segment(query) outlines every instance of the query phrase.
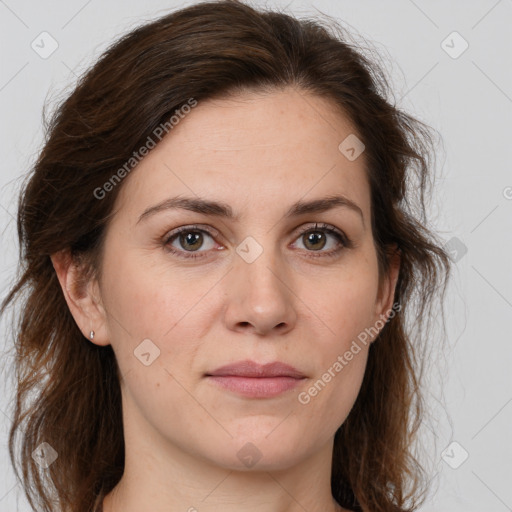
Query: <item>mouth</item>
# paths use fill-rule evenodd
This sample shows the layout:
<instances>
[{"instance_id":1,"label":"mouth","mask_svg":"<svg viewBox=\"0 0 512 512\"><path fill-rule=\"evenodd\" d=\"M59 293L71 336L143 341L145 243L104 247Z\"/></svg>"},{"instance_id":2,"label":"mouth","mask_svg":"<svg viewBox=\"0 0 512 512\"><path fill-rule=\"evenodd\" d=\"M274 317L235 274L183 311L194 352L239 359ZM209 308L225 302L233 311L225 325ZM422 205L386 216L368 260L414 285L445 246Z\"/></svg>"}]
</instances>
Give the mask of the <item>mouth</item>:
<instances>
[{"instance_id":1,"label":"mouth","mask_svg":"<svg viewBox=\"0 0 512 512\"><path fill-rule=\"evenodd\" d=\"M204 375L211 382L223 389L250 398L269 398L277 396L298 386L306 377L303 373L291 366L280 362L275 362L262 365L249 360L246 360L221 367Z\"/></svg>"}]
</instances>

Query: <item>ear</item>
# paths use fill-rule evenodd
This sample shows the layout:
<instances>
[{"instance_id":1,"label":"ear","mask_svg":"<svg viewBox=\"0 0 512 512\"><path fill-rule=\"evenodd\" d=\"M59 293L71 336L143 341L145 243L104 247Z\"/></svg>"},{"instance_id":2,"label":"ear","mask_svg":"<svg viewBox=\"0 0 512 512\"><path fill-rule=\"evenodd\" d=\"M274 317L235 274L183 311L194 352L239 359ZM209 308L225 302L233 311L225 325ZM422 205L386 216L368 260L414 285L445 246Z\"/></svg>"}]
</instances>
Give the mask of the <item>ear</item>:
<instances>
[{"instance_id":1,"label":"ear","mask_svg":"<svg viewBox=\"0 0 512 512\"><path fill-rule=\"evenodd\" d=\"M51 259L58 278L66 301L70 311L77 325L85 337L94 344L105 346L109 344L109 339L106 327L106 317L105 310L102 304L99 285L96 279L89 278L84 265L71 256L69 250L64 250L51 255ZM91 341L90 334L94 330L94 337Z\"/></svg>"},{"instance_id":2,"label":"ear","mask_svg":"<svg viewBox=\"0 0 512 512\"><path fill-rule=\"evenodd\" d=\"M401 261L400 250L395 243L388 251L389 256L389 265L388 272L380 279L378 296L377 298L375 312L375 320L376 324L380 320L385 323L390 315L393 305L396 286L398 279Z\"/></svg>"}]
</instances>

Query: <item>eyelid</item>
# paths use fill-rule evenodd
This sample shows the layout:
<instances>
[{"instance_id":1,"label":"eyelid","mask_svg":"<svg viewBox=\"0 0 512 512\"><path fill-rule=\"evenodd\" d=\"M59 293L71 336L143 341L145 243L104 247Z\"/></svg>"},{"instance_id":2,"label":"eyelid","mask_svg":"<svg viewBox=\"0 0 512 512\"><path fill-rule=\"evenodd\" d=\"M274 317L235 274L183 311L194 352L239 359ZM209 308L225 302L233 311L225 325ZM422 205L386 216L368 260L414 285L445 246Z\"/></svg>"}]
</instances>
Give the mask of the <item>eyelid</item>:
<instances>
[{"instance_id":1,"label":"eyelid","mask_svg":"<svg viewBox=\"0 0 512 512\"><path fill-rule=\"evenodd\" d=\"M164 239L168 240L174 236L184 231L205 231L212 236L223 238L218 230L209 225L199 224L192 224L179 227L166 233ZM336 226L322 222L309 222L313 225L298 227L297 236L316 229L321 230L331 230L344 238L348 242L350 241L343 231L337 228Z\"/></svg>"},{"instance_id":2,"label":"eyelid","mask_svg":"<svg viewBox=\"0 0 512 512\"><path fill-rule=\"evenodd\" d=\"M344 245L348 247L352 247L352 242L343 231L339 229L333 225L325 223L320 223L316 222L313 226L305 227L301 228L299 232L298 231L298 236L308 232L313 232L317 230L320 231L326 231L336 235L340 236Z\"/></svg>"},{"instance_id":3,"label":"eyelid","mask_svg":"<svg viewBox=\"0 0 512 512\"><path fill-rule=\"evenodd\" d=\"M164 236L164 242L167 243L172 238L178 235L183 232L194 231L198 231L205 232L213 237L223 238L219 231L212 227L208 225L196 224L192 224L188 225L181 226L168 232Z\"/></svg>"},{"instance_id":4,"label":"eyelid","mask_svg":"<svg viewBox=\"0 0 512 512\"><path fill-rule=\"evenodd\" d=\"M310 254L308 257L333 257L339 254L343 250L355 247L353 241L341 230L335 226L323 222L321 223L315 222L313 225L301 226L295 236L295 239L308 232L325 231L337 238L340 245L337 249L329 251L305 251ZM217 237L222 238L219 231L209 225L197 224L186 225L181 226L167 233L163 238L163 244L169 252L180 255L179 258L186 259L194 259L208 257L203 255L212 251L186 251L174 249L169 247L171 240L183 233L197 231L206 233L213 238Z\"/></svg>"}]
</instances>

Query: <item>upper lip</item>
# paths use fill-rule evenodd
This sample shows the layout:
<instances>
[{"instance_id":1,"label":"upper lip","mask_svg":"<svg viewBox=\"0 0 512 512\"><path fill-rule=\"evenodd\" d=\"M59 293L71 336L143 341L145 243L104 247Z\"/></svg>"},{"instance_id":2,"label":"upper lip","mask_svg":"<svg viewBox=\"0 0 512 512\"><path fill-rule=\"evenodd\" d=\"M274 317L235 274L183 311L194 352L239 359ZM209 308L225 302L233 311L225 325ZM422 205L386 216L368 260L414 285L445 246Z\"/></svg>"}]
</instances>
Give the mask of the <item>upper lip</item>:
<instances>
[{"instance_id":1,"label":"upper lip","mask_svg":"<svg viewBox=\"0 0 512 512\"><path fill-rule=\"evenodd\" d=\"M250 360L245 360L226 365L218 368L211 372L206 373L206 376L235 376L259 378L280 377L304 378L306 376L292 366L278 361L265 364L260 364Z\"/></svg>"}]
</instances>

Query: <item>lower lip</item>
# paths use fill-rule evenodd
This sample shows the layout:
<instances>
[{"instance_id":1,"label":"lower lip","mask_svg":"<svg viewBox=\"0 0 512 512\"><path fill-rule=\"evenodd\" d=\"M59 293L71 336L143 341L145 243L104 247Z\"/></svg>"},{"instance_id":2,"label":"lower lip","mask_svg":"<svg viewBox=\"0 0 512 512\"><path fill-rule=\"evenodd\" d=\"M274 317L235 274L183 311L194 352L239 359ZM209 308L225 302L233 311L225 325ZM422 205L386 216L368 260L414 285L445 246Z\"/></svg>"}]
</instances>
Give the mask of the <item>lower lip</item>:
<instances>
[{"instance_id":1,"label":"lower lip","mask_svg":"<svg viewBox=\"0 0 512 512\"><path fill-rule=\"evenodd\" d=\"M278 395L296 387L303 379L283 376L284 377L259 377L255 378L235 376L208 376L209 379L215 382L222 387L230 391L235 392L244 396L254 398L270 398Z\"/></svg>"}]
</instances>

